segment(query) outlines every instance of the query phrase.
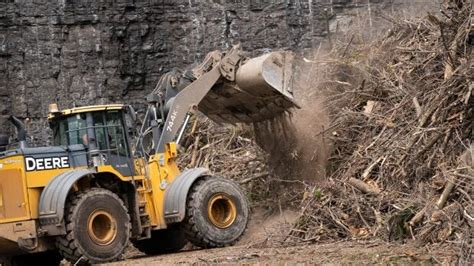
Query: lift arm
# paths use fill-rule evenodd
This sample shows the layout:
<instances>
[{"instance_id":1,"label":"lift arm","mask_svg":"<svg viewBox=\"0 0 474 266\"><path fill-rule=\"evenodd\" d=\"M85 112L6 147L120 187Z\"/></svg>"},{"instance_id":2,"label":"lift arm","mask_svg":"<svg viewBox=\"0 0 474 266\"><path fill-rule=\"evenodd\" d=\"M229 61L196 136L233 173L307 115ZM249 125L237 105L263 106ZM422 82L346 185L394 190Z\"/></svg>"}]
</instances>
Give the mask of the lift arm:
<instances>
[{"instance_id":1,"label":"lift arm","mask_svg":"<svg viewBox=\"0 0 474 266\"><path fill-rule=\"evenodd\" d=\"M147 114L148 119L153 128L153 150L157 153L165 152L165 144L174 141L184 126L189 112L199 110L211 119L221 123L251 123L271 119L293 107L298 107L293 98L292 87L292 54L287 52L277 52L269 53L259 57L250 59L243 55L242 48L238 44L225 54L215 51L208 54L202 64L184 73L175 72L166 74L159 81L157 87L149 97L149 108Z\"/></svg>"}]
</instances>

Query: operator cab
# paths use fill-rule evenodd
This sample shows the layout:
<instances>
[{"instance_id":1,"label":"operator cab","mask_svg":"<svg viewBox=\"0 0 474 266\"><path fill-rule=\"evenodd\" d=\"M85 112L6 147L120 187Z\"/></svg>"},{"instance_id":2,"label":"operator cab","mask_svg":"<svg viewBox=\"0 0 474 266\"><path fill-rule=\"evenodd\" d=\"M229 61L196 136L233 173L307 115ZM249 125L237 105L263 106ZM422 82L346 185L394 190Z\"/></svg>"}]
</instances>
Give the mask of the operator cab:
<instances>
[{"instance_id":1,"label":"operator cab","mask_svg":"<svg viewBox=\"0 0 474 266\"><path fill-rule=\"evenodd\" d=\"M49 116L50 126L53 132L53 142L54 146L68 146L80 144L84 145L90 166L110 165L124 176L132 176L134 172L134 167L130 145L130 137L129 130L132 126L130 120L133 120L134 114L133 108L129 106L119 104L81 107L59 111L56 105L50 105L50 112Z\"/></svg>"}]
</instances>

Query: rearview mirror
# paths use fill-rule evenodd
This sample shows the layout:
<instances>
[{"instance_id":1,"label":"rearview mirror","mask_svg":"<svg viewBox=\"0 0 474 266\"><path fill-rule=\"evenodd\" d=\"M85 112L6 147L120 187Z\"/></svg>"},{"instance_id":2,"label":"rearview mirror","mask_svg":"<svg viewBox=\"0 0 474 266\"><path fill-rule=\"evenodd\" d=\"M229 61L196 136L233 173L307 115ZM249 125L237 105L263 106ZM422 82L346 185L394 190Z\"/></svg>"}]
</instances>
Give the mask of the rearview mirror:
<instances>
[{"instance_id":1,"label":"rearview mirror","mask_svg":"<svg viewBox=\"0 0 474 266\"><path fill-rule=\"evenodd\" d=\"M130 117L133 121L135 124L137 120L136 110L135 112L134 108L130 105L129 104L127 109L129 110L127 110L130 115Z\"/></svg>"}]
</instances>

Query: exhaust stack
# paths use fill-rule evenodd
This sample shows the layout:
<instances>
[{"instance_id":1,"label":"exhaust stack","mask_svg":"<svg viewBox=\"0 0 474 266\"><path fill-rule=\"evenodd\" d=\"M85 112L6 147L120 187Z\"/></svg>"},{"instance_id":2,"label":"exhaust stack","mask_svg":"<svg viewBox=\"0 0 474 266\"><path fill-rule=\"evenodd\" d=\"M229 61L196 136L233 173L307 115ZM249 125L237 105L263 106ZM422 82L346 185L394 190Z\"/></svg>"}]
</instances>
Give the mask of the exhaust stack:
<instances>
[{"instance_id":1,"label":"exhaust stack","mask_svg":"<svg viewBox=\"0 0 474 266\"><path fill-rule=\"evenodd\" d=\"M14 116L12 116L11 115L10 120L15 127L17 132L17 138L20 144L20 148L25 148L27 147L26 138L26 132L25 125L21 120Z\"/></svg>"}]
</instances>

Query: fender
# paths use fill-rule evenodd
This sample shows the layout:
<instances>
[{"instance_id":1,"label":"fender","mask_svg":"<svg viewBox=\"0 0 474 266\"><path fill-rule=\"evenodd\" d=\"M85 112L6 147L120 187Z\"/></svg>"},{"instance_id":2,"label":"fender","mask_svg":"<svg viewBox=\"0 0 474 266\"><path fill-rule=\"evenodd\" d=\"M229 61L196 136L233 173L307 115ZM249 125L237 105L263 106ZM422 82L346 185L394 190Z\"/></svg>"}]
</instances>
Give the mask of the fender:
<instances>
[{"instance_id":1,"label":"fender","mask_svg":"<svg viewBox=\"0 0 474 266\"><path fill-rule=\"evenodd\" d=\"M87 169L78 169L76 170L67 171L56 176L47 184L40 197L39 208L39 220L41 231L51 236L65 234L66 230L64 224L64 216L66 200L69 193L73 185L79 180L88 175L97 173L93 170Z\"/></svg>"},{"instance_id":2,"label":"fender","mask_svg":"<svg viewBox=\"0 0 474 266\"><path fill-rule=\"evenodd\" d=\"M184 219L186 212L186 204L188 193L193 184L201 177L209 175L209 170L205 168L195 168L191 169L188 169L184 171L179 175L175 178L169 187L166 191L165 196L165 202L164 215L166 223L168 224L180 222Z\"/></svg>"}]
</instances>

